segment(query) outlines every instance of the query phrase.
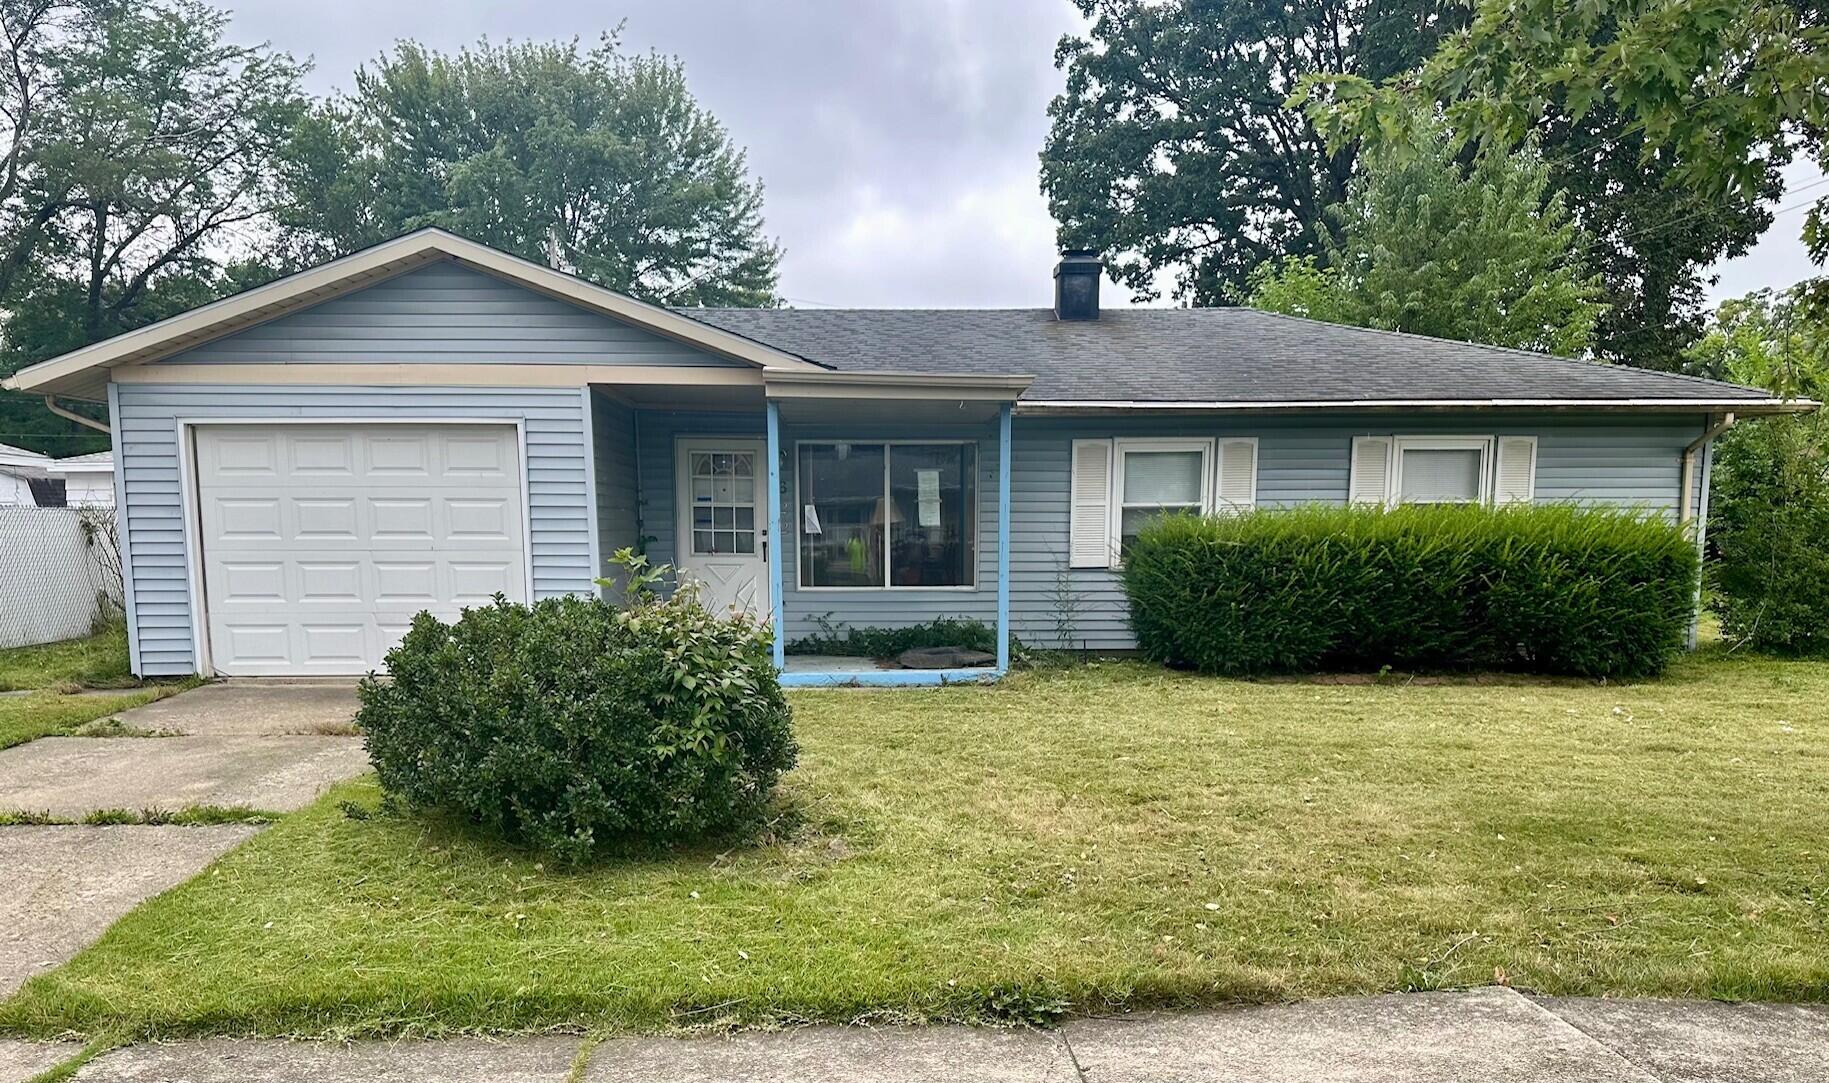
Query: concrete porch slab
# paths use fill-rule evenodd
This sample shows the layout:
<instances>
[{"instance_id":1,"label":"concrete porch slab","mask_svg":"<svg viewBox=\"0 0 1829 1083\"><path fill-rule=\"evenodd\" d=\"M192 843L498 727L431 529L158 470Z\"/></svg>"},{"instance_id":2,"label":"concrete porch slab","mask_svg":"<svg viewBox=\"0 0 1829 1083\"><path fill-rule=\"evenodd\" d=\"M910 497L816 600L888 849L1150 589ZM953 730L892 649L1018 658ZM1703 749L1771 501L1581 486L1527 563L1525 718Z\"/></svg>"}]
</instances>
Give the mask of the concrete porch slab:
<instances>
[{"instance_id":1,"label":"concrete porch slab","mask_svg":"<svg viewBox=\"0 0 1829 1083\"><path fill-rule=\"evenodd\" d=\"M72 821L99 810L116 809L173 811L197 805L240 806L269 811L290 811L308 804L333 783L365 772L370 766L360 738L305 736L198 736L159 738L46 738L0 751L0 810L48 813Z\"/></svg>"},{"instance_id":2,"label":"concrete porch slab","mask_svg":"<svg viewBox=\"0 0 1829 1083\"><path fill-rule=\"evenodd\" d=\"M0 998L5 998L31 977L65 961L102 934L109 925L141 901L178 884L259 830L249 825L211 827L141 826L81 827L0 827L0 913L7 917L0 931ZM0 1049L0 1064L8 1063L7 1053Z\"/></svg>"},{"instance_id":3,"label":"concrete porch slab","mask_svg":"<svg viewBox=\"0 0 1829 1083\"><path fill-rule=\"evenodd\" d=\"M1829 1007L1820 1005L1736 1004L1696 1001L1575 998L1540 998L1540 1004L1665 1083L1780 1083L1829 1077Z\"/></svg>"},{"instance_id":4,"label":"concrete porch slab","mask_svg":"<svg viewBox=\"0 0 1829 1083\"><path fill-rule=\"evenodd\" d=\"M1512 990L1494 987L1467 991L1342 998L1277 1006L1248 1007L1179 1015L1145 1015L1068 1023L1062 1030L1086 1079L1132 1083L1387 1083L1462 1083L1469 1079L1501 1079L1522 1083L1658 1083L1653 1077Z\"/></svg>"},{"instance_id":5,"label":"concrete porch slab","mask_svg":"<svg viewBox=\"0 0 1829 1083\"><path fill-rule=\"evenodd\" d=\"M1046 1032L949 1026L926 1028L817 1027L783 1032L742 1034L721 1038L662 1038L609 1040L596 1046L584 1076L586 1083L786 1083L1074 1083L1079 1079L1060 1037Z\"/></svg>"},{"instance_id":6,"label":"concrete porch slab","mask_svg":"<svg viewBox=\"0 0 1829 1083\"><path fill-rule=\"evenodd\" d=\"M565 1083L580 1044L578 1039L540 1037L488 1041L477 1039L350 1043L211 1039L131 1046L102 1055L78 1070L73 1079L82 1083L247 1083L254 1080L290 1083Z\"/></svg>"},{"instance_id":7,"label":"concrete porch slab","mask_svg":"<svg viewBox=\"0 0 1829 1083\"><path fill-rule=\"evenodd\" d=\"M353 720L358 708L357 685L353 680L279 681L235 680L206 685L120 713L122 723L150 731L191 735L353 735Z\"/></svg>"}]
</instances>

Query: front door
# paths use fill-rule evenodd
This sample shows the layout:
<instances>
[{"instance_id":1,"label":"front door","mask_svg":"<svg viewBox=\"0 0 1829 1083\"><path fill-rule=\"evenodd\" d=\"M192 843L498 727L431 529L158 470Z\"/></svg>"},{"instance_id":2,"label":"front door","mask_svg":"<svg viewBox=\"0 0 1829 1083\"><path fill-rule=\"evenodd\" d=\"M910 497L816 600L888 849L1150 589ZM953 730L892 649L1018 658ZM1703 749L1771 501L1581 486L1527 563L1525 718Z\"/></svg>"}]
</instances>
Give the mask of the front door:
<instances>
[{"instance_id":1,"label":"front door","mask_svg":"<svg viewBox=\"0 0 1829 1083\"><path fill-rule=\"evenodd\" d=\"M681 574L700 582L702 602L715 613L740 610L764 621L770 613L766 517L766 450L762 440L690 439L680 441L676 472L680 513L677 565Z\"/></svg>"}]
</instances>

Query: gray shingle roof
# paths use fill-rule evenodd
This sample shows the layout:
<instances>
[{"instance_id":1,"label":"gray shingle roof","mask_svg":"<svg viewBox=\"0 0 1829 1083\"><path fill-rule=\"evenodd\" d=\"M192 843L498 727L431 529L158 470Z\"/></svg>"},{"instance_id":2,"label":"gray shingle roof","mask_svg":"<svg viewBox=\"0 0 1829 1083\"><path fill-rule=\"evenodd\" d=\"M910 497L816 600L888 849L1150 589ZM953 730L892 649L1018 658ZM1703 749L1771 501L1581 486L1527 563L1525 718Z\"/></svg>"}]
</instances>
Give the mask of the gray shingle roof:
<instances>
[{"instance_id":1,"label":"gray shingle roof","mask_svg":"<svg viewBox=\"0 0 1829 1083\"><path fill-rule=\"evenodd\" d=\"M1767 400L1767 392L1709 380L1419 336L1340 326L1242 308L1170 309L1106 309L1097 321L1061 322L1047 309L957 310L851 309L680 309L686 315L842 371L1033 375L1026 401L1231 402L1510 399L1652 399Z\"/></svg>"}]
</instances>

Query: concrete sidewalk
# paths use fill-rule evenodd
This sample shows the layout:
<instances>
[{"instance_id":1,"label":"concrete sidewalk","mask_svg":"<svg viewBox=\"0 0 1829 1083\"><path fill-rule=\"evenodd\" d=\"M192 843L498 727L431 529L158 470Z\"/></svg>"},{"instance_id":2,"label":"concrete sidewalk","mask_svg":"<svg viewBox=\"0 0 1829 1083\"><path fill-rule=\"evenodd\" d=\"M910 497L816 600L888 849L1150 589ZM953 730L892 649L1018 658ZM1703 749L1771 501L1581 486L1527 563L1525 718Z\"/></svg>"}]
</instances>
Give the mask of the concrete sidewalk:
<instances>
[{"instance_id":1,"label":"concrete sidewalk","mask_svg":"<svg viewBox=\"0 0 1829 1083\"><path fill-rule=\"evenodd\" d=\"M580 1076L589 1083L1017 1083L1424 1083L1500 1079L1522 1083L1803 1083L1829 1076L1829 1009L1803 1006L1533 998L1502 988L1328 1000L1289 1005L1074 1021L1052 1031L949 1027L887 1028L820 1027L725 1037L615 1039L591 1048ZM214 1039L134 1046L102 1055L75 1073L78 1083L235 1083L253 1079L308 1083L562 1083L573 1078L585 1046L577 1039L542 1037L500 1041L321 1043Z\"/></svg>"}]
</instances>

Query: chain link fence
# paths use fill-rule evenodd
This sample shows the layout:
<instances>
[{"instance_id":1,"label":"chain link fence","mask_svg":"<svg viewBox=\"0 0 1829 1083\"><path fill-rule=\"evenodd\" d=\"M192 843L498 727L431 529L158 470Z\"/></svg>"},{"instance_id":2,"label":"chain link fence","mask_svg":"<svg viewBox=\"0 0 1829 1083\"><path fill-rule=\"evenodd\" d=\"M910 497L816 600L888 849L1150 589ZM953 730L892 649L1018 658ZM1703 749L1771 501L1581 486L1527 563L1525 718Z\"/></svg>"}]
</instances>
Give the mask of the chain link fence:
<instances>
[{"instance_id":1,"label":"chain link fence","mask_svg":"<svg viewBox=\"0 0 1829 1083\"><path fill-rule=\"evenodd\" d=\"M0 649L81 637L122 611L123 587L116 527L116 510L111 507L54 507L0 506Z\"/></svg>"}]
</instances>

